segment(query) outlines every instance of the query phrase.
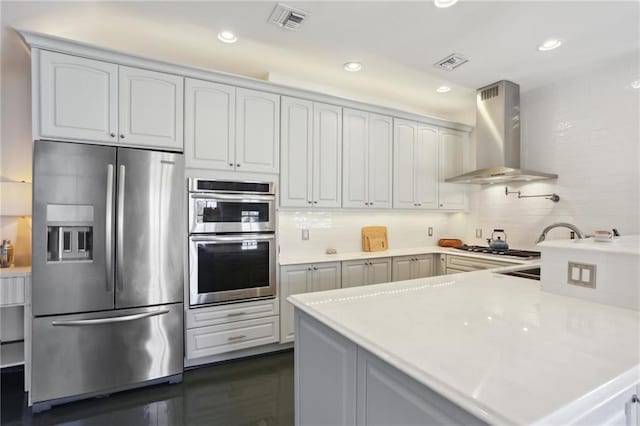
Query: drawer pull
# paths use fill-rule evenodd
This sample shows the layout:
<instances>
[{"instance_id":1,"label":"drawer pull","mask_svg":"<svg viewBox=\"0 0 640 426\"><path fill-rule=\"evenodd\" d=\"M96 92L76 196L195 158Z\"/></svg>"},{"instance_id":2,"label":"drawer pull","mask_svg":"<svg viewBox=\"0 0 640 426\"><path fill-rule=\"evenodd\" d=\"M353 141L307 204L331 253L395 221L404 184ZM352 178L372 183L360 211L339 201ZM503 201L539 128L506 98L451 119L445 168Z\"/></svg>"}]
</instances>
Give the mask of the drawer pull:
<instances>
[{"instance_id":1,"label":"drawer pull","mask_svg":"<svg viewBox=\"0 0 640 426\"><path fill-rule=\"evenodd\" d=\"M232 312L227 314L228 317L239 316L248 314L245 312L240 311L242 312Z\"/></svg>"},{"instance_id":2,"label":"drawer pull","mask_svg":"<svg viewBox=\"0 0 640 426\"><path fill-rule=\"evenodd\" d=\"M240 335L238 336L234 336L228 337L227 341L233 341L242 339L248 337L245 335Z\"/></svg>"}]
</instances>

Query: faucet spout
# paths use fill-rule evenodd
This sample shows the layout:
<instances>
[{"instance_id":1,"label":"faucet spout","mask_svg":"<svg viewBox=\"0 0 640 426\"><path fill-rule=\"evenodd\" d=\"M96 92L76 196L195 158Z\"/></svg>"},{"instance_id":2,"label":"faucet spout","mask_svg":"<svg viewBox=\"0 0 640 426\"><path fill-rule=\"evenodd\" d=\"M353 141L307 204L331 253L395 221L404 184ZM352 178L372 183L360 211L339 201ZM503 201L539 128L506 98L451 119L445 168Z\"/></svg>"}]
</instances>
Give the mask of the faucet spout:
<instances>
[{"instance_id":1,"label":"faucet spout","mask_svg":"<svg viewBox=\"0 0 640 426\"><path fill-rule=\"evenodd\" d=\"M574 232L578 239L582 239L586 237L584 233L578 229L575 225L569 223L563 222L558 222L560 223L555 223L548 226L544 229L538 238L535 242L537 244L543 241L545 241L547 233L551 230L555 228L562 227L567 228Z\"/></svg>"}]
</instances>

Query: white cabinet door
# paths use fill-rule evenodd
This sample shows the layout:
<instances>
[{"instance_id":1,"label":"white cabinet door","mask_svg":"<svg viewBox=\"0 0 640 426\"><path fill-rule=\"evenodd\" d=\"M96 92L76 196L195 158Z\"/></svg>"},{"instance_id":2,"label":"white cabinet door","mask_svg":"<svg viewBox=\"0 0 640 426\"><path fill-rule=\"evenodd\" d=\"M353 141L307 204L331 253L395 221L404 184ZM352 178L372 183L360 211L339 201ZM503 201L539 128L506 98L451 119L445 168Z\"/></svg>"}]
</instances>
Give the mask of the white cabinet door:
<instances>
[{"instance_id":1,"label":"white cabinet door","mask_svg":"<svg viewBox=\"0 0 640 426\"><path fill-rule=\"evenodd\" d=\"M433 255L421 255L417 256L414 256L415 261L413 263L413 270L412 277L413 279L422 278L433 276L434 264L434 259Z\"/></svg>"},{"instance_id":2,"label":"white cabinet door","mask_svg":"<svg viewBox=\"0 0 640 426\"><path fill-rule=\"evenodd\" d=\"M183 78L178 76L135 68L119 66L119 142L134 145L138 145L175 150L183 150Z\"/></svg>"},{"instance_id":3,"label":"white cabinet door","mask_svg":"<svg viewBox=\"0 0 640 426\"><path fill-rule=\"evenodd\" d=\"M235 87L191 79L185 79L185 161L187 167L197 167L221 170L233 170L235 163L234 145L235 141Z\"/></svg>"},{"instance_id":4,"label":"white cabinet door","mask_svg":"<svg viewBox=\"0 0 640 426\"><path fill-rule=\"evenodd\" d=\"M416 154L415 150L417 134L417 124L413 122L399 119L394 119L394 153L393 208L419 208L415 200L415 162Z\"/></svg>"},{"instance_id":5,"label":"white cabinet door","mask_svg":"<svg viewBox=\"0 0 640 426\"><path fill-rule=\"evenodd\" d=\"M312 200L314 206L323 207L341 207L342 167L342 108L326 104L314 103L313 168L313 195Z\"/></svg>"},{"instance_id":6,"label":"white cabinet door","mask_svg":"<svg viewBox=\"0 0 640 426\"><path fill-rule=\"evenodd\" d=\"M239 88L236 91L236 170L260 173L277 173L279 168L280 118L280 96L269 93Z\"/></svg>"},{"instance_id":7,"label":"white cabinet door","mask_svg":"<svg viewBox=\"0 0 640 426\"><path fill-rule=\"evenodd\" d=\"M340 288L340 278L341 266L339 262L332 262L328 263L323 263L312 265L312 278L308 290L310 292L330 290Z\"/></svg>"},{"instance_id":8,"label":"white cabinet door","mask_svg":"<svg viewBox=\"0 0 640 426\"><path fill-rule=\"evenodd\" d=\"M280 283L280 343L290 342L294 340L294 307L286 300L290 295L304 293L308 292L310 273L312 266L308 264L302 265L281 266Z\"/></svg>"},{"instance_id":9,"label":"white cabinet door","mask_svg":"<svg viewBox=\"0 0 640 426\"><path fill-rule=\"evenodd\" d=\"M343 207L358 208L363 208L368 206L368 201L369 190L368 186L369 176L369 155L367 155L369 147L369 114L362 111L344 109L343 115Z\"/></svg>"},{"instance_id":10,"label":"white cabinet door","mask_svg":"<svg viewBox=\"0 0 640 426\"><path fill-rule=\"evenodd\" d=\"M465 210L468 205L466 190L466 185L453 183L445 183L444 179L462 174L466 171L466 165L468 145L468 134L458 131L446 129L440 129L440 162L439 207L443 209Z\"/></svg>"},{"instance_id":11,"label":"white cabinet door","mask_svg":"<svg viewBox=\"0 0 640 426\"><path fill-rule=\"evenodd\" d=\"M381 259L376 259L370 260L367 272L367 284L373 284L386 283L391 282L392 275L391 272L391 258L383 258Z\"/></svg>"},{"instance_id":12,"label":"white cabinet door","mask_svg":"<svg viewBox=\"0 0 640 426\"><path fill-rule=\"evenodd\" d=\"M368 150L367 154L368 160L368 199L370 207L379 208L392 208L393 146L393 121L391 117L374 114L369 114Z\"/></svg>"},{"instance_id":13,"label":"white cabinet door","mask_svg":"<svg viewBox=\"0 0 640 426\"><path fill-rule=\"evenodd\" d=\"M40 51L40 97L39 101L40 127L40 136L44 138L59 138L113 143L117 142L118 122L118 65L46 51Z\"/></svg>"},{"instance_id":14,"label":"white cabinet door","mask_svg":"<svg viewBox=\"0 0 640 426\"><path fill-rule=\"evenodd\" d=\"M392 281L396 281L409 280L413 278L413 256L405 256L401 257L394 257L392 267Z\"/></svg>"},{"instance_id":15,"label":"white cabinet door","mask_svg":"<svg viewBox=\"0 0 640 426\"><path fill-rule=\"evenodd\" d=\"M416 201L421 209L438 209L438 184L439 180L438 165L439 160L438 155L439 138L438 137L438 128L419 124L417 130L415 169Z\"/></svg>"},{"instance_id":16,"label":"white cabinet door","mask_svg":"<svg viewBox=\"0 0 640 426\"><path fill-rule=\"evenodd\" d=\"M360 286L367 284L367 277L368 261L364 260L356 260L354 261L348 261L342 262L342 272L341 287L343 288Z\"/></svg>"},{"instance_id":17,"label":"white cabinet door","mask_svg":"<svg viewBox=\"0 0 640 426\"><path fill-rule=\"evenodd\" d=\"M280 185L280 205L291 207L305 207L311 204L312 185L311 185L313 122L313 102L294 98L282 97L281 102L281 166Z\"/></svg>"}]
</instances>

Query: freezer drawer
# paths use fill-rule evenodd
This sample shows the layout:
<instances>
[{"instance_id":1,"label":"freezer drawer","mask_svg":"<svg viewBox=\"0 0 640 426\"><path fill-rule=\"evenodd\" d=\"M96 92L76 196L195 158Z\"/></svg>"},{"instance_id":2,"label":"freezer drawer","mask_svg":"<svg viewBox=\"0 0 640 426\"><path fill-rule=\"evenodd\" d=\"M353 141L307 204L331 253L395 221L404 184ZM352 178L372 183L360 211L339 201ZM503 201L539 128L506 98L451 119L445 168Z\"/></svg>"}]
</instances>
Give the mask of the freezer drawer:
<instances>
[{"instance_id":1,"label":"freezer drawer","mask_svg":"<svg viewBox=\"0 0 640 426\"><path fill-rule=\"evenodd\" d=\"M33 318L33 341L39 345L33 345L31 403L35 403L65 397L96 393L107 393L129 387L133 387L142 382L182 373L183 369L183 303L96 313Z\"/></svg>"}]
</instances>

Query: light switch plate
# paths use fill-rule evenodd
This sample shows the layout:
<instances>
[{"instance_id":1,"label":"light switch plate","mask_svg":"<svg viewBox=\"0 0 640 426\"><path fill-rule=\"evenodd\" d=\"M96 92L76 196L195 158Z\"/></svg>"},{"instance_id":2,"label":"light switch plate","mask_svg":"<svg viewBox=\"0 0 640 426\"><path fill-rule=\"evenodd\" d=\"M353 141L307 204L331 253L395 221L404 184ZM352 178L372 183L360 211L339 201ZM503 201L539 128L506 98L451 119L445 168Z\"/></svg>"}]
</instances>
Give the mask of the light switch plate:
<instances>
[{"instance_id":1,"label":"light switch plate","mask_svg":"<svg viewBox=\"0 0 640 426\"><path fill-rule=\"evenodd\" d=\"M429 237L433 236L433 227L428 227L428 236L431 236Z\"/></svg>"},{"instance_id":2,"label":"light switch plate","mask_svg":"<svg viewBox=\"0 0 640 426\"><path fill-rule=\"evenodd\" d=\"M481 239L482 237L482 230L481 228L477 228L475 231L475 236L477 239Z\"/></svg>"},{"instance_id":3,"label":"light switch plate","mask_svg":"<svg viewBox=\"0 0 640 426\"><path fill-rule=\"evenodd\" d=\"M302 240L309 240L309 229L305 228L303 230L302 228L301 236Z\"/></svg>"},{"instance_id":4,"label":"light switch plate","mask_svg":"<svg viewBox=\"0 0 640 426\"><path fill-rule=\"evenodd\" d=\"M595 289L596 287L596 265L574 262L568 262L567 281L568 284Z\"/></svg>"}]
</instances>

